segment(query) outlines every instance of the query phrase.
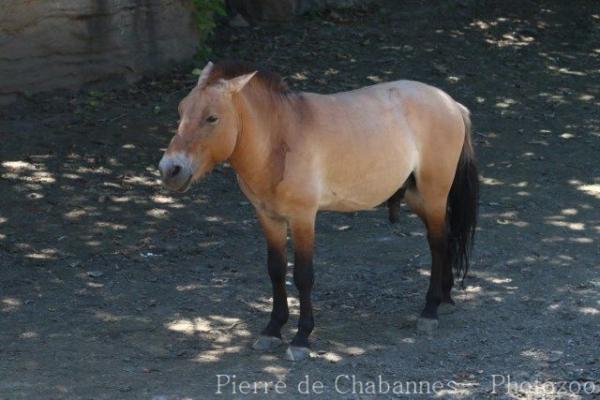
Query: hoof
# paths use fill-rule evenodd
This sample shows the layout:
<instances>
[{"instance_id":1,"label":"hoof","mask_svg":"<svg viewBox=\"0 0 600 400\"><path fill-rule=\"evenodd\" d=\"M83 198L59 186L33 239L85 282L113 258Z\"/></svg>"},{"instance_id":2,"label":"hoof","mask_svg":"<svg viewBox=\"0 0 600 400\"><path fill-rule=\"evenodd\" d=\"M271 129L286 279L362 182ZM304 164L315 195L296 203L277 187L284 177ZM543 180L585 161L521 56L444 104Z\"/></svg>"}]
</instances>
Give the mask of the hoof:
<instances>
[{"instance_id":1,"label":"hoof","mask_svg":"<svg viewBox=\"0 0 600 400\"><path fill-rule=\"evenodd\" d=\"M438 307L438 314L442 315L446 315L454 313L457 309L456 305L452 303L441 303Z\"/></svg>"},{"instance_id":2,"label":"hoof","mask_svg":"<svg viewBox=\"0 0 600 400\"><path fill-rule=\"evenodd\" d=\"M437 319L435 319L420 317L417 321L417 331L422 334L424 334L428 336L434 336L432 335L436 332L439 323Z\"/></svg>"},{"instance_id":3,"label":"hoof","mask_svg":"<svg viewBox=\"0 0 600 400\"><path fill-rule=\"evenodd\" d=\"M287 360L294 361L300 361L306 359L310 357L310 349L305 347L292 346L290 345L286 351L285 355L285 359Z\"/></svg>"},{"instance_id":4,"label":"hoof","mask_svg":"<svg viewBox=\"0 0 600 400\"><path fill-rule=\"evenodd\" d=\"M283 340L279 338L273 336L269 336L261 335L254 343L251 347L255 350L262 351L271 351L275 349L283 344Z\"/></svg>"}]
</instances>

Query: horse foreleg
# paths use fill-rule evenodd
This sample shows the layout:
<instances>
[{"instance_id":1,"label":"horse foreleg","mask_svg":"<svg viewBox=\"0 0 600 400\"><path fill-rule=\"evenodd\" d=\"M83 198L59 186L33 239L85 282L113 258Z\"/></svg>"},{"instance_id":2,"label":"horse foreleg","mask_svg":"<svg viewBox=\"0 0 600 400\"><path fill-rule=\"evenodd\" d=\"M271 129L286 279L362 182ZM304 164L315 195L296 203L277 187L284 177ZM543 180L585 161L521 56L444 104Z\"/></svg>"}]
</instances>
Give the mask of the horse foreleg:
<instances>
[{"instance_id":1,"label":"horse foreleg","mask_svg":"<svg viewBox=\"0 0 600 400\"><path fill-rule=\"evenodd\" d=\"M300 310L298 325L298 330L286 352L286 358L295 361L306 358L309 354L309 337L314 327L314 322L311 298L311 293L314 281L313 262L314 236L315 214L310 216L290 221L291 232L294 245L294 282L299 292Z\"/></svg>"},{"instance_id":2,"label":"horse foreleg","mask_svg":"<svg viewBox=\"0 0 600 400\"><path fill-rule=\"evenodd\" d=\"M265 235L267 244L267 262L268 272L272 283L273 297L273 304L270 321L253 346L254 349L264 351L270 350L282 344L281 333L281 328L288 321L289 314L285 284L285 278L287 270L287 256L286 252L287 236L287 223L283 220L274 219L262 214L261 212L257 212L257 214Z\"/></svg>"}]
</instances>

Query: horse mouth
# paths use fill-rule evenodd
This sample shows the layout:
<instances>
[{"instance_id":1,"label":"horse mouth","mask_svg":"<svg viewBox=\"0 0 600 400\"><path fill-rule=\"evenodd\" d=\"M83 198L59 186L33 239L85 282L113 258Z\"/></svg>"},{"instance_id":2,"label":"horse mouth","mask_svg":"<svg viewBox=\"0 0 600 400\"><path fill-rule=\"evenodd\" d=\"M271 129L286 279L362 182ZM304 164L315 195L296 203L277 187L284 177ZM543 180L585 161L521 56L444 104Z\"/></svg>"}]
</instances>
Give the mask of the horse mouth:
<instances>
[{"instance_id":1,"label":"horse mouth","mask_svg":"<svg viewBox=\"0 0 600 400\"><path fill-rule=\"evenodd\" d=\"M173 190L179 193L183 193L187 191L191 185L193 174L190 174L186 181L178 188Z\"/></svg>"}]
</instances>

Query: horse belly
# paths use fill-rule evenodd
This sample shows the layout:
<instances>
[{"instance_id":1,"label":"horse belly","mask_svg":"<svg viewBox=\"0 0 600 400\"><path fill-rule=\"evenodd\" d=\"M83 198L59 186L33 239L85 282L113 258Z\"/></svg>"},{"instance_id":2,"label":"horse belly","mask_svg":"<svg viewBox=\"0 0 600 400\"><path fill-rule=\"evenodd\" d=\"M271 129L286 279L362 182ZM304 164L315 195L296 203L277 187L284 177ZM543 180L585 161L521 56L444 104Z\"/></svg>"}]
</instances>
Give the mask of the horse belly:
<instances>
[{"instance_id":1,"label":"horse belly","mask_svg":"<svg viewBox=\"0 0 600 400\"><path fill-rule=\"evenodd\" d=\"M375 88L358 93L349 93L336 99L335 105L329 108L329 113L321 118L328 123L323 127L319 142L321 176L320 209L336 211L355 211L372 208L386 201L403 185L415 168L418 156L412 131L396 95L398 91L388 85Z\"/></svg>"},{"instance_id":2,"label":"horse belly","mask_svg":"<svg viewBox=\"0 0 600 400\"><path fill-rule=\"evenodd\" d=\"M412 172L412 167L409 162L399 160L395 163L392 163L388 166L383 166L378 168L363 171L359 170L354 170L354 175L343 180L335 181L323 182L319 207L322 210L348 212L363 210L373 208L388 200L406 181Z\"/></svg>"}]
</instances>

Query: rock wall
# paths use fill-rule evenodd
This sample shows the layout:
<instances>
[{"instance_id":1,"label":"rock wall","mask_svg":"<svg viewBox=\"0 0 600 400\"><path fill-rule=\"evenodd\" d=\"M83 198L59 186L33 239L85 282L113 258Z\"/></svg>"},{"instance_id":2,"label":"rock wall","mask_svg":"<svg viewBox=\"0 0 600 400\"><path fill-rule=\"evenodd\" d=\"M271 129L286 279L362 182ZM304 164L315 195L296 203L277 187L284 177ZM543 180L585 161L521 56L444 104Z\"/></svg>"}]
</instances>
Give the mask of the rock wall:
<instances>
[{"instance_id":1,"label":"rock wall","mask_svg":"<svg viewBox=\"0 0 600 400\"><path fill-rule=\"evenodd\" d=\"M231 8L241 13L248 18L254 21L287 21L298 15L311 11L332 8L349 8L368 3L374 2L376 0L227 0Z\"/></svg>"},{"instance_id":2,"label":"rock wall","mask_svg":"<svg viewBox=\"0 0 600 400\"><path fill-rule=\"evenodd\" d=\"M0 0L0 103L7 103L22 94L39 92L59 88L76 88L85 83L113 78L133 81L145 74L163 71L176 63L191 60L197 49L199 38L194 26L191 1L186 0Z\"/></svg>"}]
</instances>

